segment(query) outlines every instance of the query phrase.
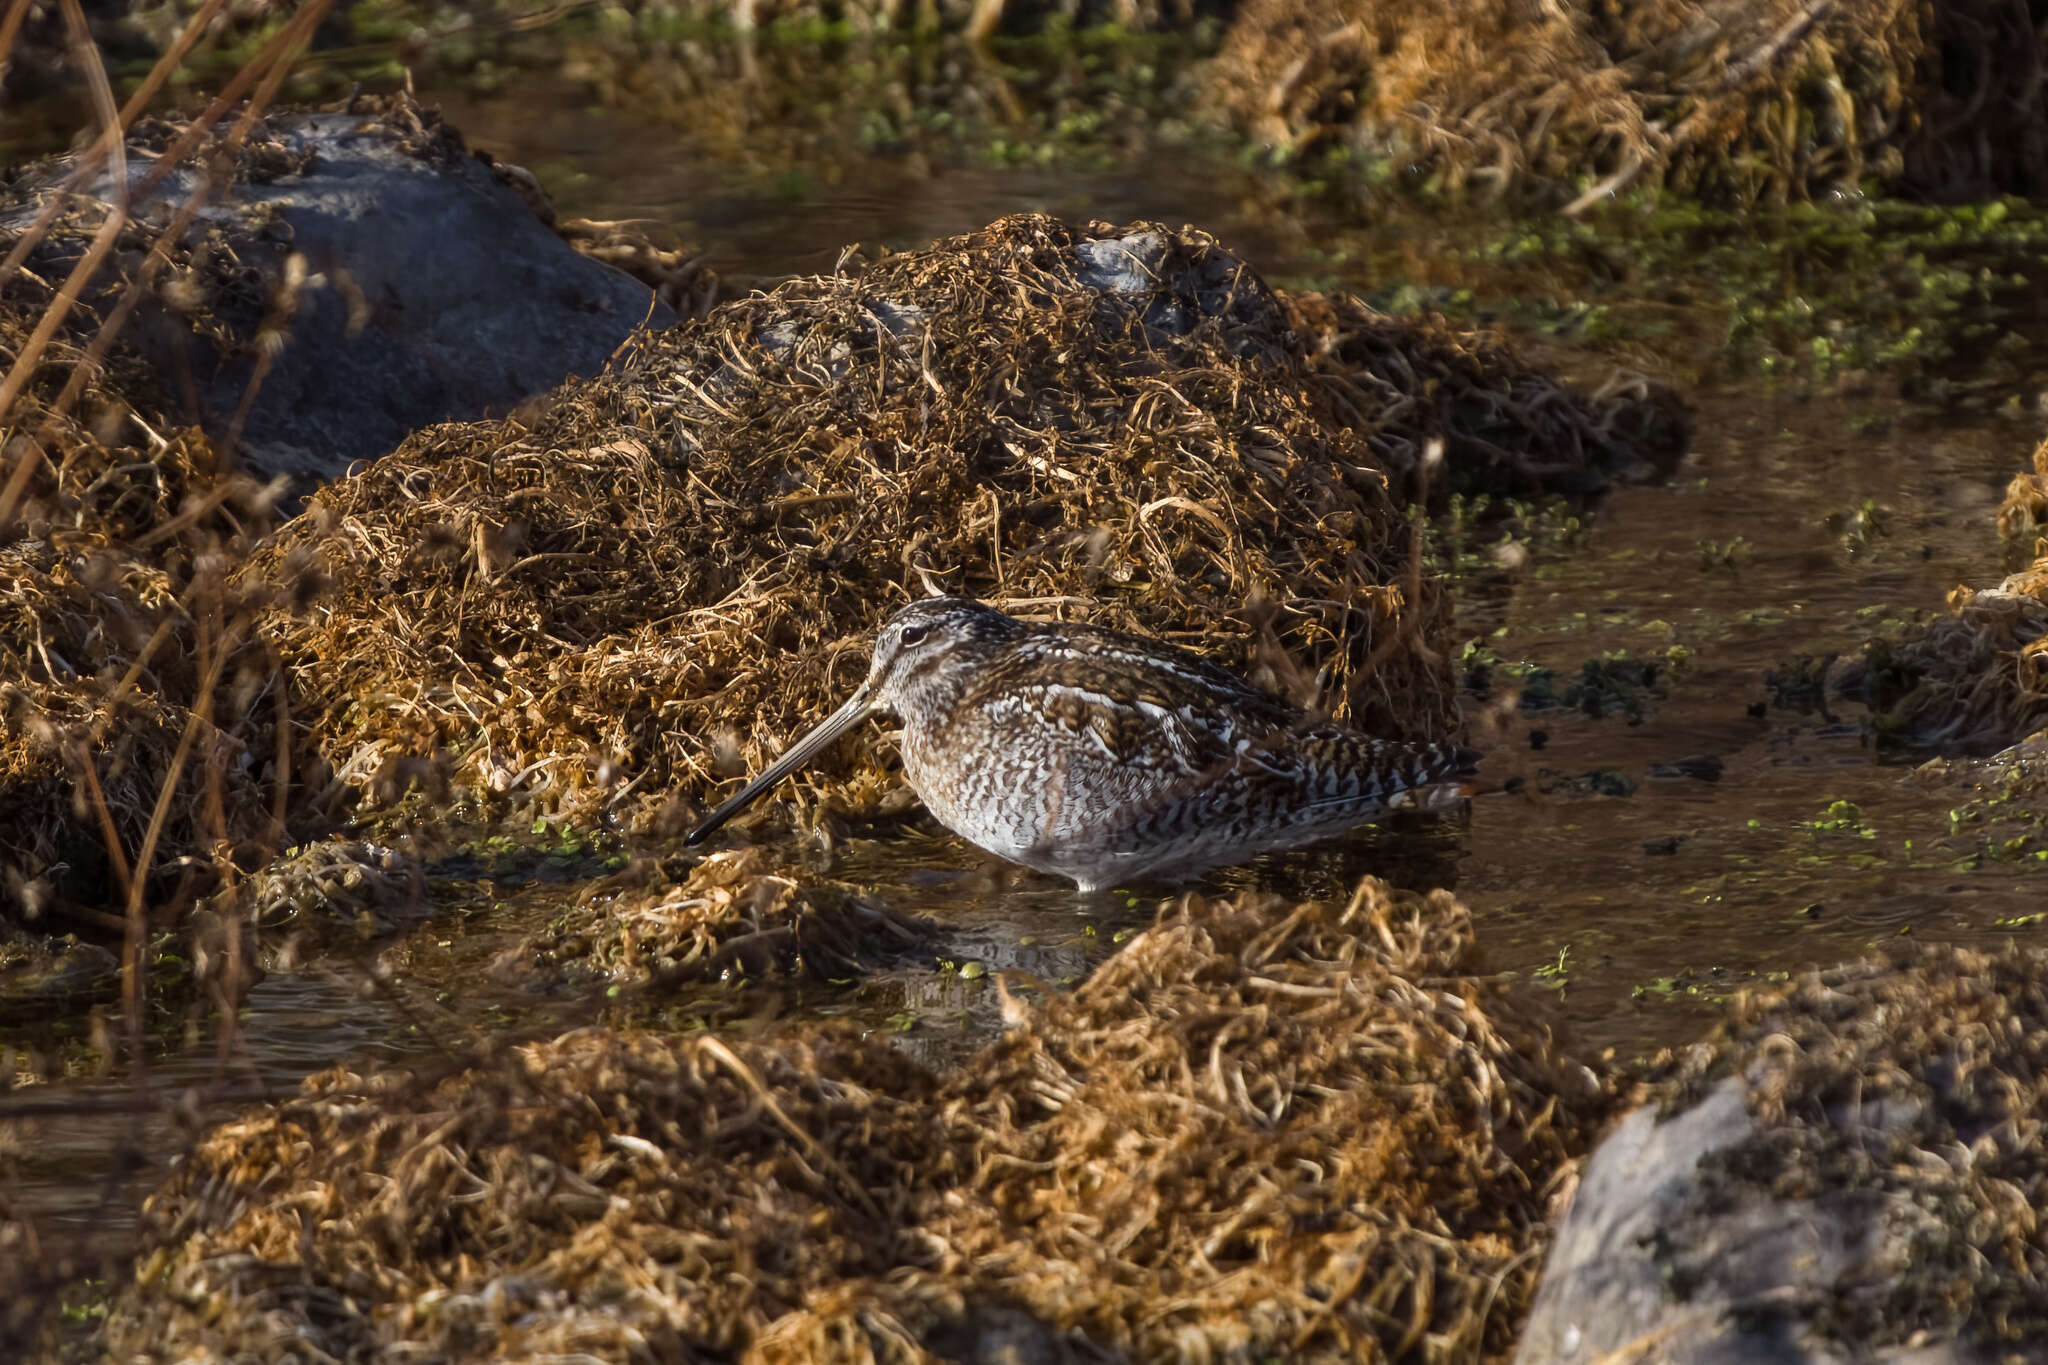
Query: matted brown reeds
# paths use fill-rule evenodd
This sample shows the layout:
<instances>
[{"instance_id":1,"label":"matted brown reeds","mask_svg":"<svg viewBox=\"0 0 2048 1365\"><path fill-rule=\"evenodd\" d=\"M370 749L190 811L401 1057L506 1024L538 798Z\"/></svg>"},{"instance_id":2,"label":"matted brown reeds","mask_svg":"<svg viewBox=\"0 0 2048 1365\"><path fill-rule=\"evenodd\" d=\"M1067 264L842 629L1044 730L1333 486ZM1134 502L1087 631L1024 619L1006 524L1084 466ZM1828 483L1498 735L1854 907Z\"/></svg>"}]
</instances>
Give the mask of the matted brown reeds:
<instances>
[{"instance_id":1,"label":"matted brown reeds","mask_svg":"<svg viewBox=\"0 0 2048 1365\"><path fill-rule=\"evenodd\" d=\"M1620 0L1616 2L1489 0L1447 6L1435 0L1251 0L1238 12L1210 79L1210 97L1234 122L1297 154L1320 144L1345 144L1451 189L1533 192L1576 212L1637 187L1663 188L1739 204L1858 192L1873 179L1903 191L1950 198L2038 192L2048 183L2048 136L2043 135L2042 38L2026 8L1992 0Z\"/></svg>"},{"instance_id":2,"label":"matted brown reeds","mask_svg":"<svg viewBox=\"0 0 2048 1365\"><path fill-rule=\"evenodd\" d=\"M1590 1076L1559 1054L1542 1016L1475 971L1471 919L1450 896L1400 893L1368 879L1346 903L1186 900L1068 997L1011 1005L1012 1032L953 1073L938 1077L851 1030L797 1026L770 1042L585 1029L432 1079L399 1072L323 1072L298 1096L214 1131L147 1208L152 1250L110 1317L107 1348L142 1359L244 1354L283 1339L329 1355L421 1351L454 1359L719 1353L759 1361L932 1358L944 1340L972 1339L991 1320L1058 1357L1504 1360L1533 1290L1547 1213L1605 1105Z\"/></svg>"},{"instance_id":3,"label":"matted brown reeds","mask_svg":"<svg viewBox=\"0 0 2048 1365\"><path fill-rule=\"evenodd\" d=\"M120 109L76 0L61 5L73 66L92 94L97 135L8 232L0 271L0 749L0 915L33 931L74 931L122 943L122 1028L102 1040L137 1066L138 1092L124 1107L136 1131L165 1104L142 1085L144 1003L152 974L151 940L201 893L268 855L282 839L288 764L277 743L283 695L275 657L249 634L254 617L290 585L245 574L246 557L270 523L275 494L237 476L197 432L157 430L123 395L145 381L112 344L164 253L224 178L208 172L161 228L130 213L151 175L131 188L128 130L220 13L218 0L203 4ZM111 1246L78 1247L8 1205L0 1205L0 1341L15 1349L31 1336L65 1280L104 1268ZM164 150L151 176L198 157L204 173L233 152L328 5L314 0L272 38L177 145ZM211 985L220 993L223 1057L231 1046L243 965L233 952ZM138 264L126 292L99 297L102 272L122 253ZM1 64L29 5L15 3L0 27ZM60 274L24 265L61 235ZM0 1090L15 1086L17 1057L0 1060ZM240 121L222 129L230 104L253 90ZM6 1117L23 1122L35 1107L10 1097ZM117 1203L125 1181L110 1173L102 1195Z\"/></svg>"}]
</instances>

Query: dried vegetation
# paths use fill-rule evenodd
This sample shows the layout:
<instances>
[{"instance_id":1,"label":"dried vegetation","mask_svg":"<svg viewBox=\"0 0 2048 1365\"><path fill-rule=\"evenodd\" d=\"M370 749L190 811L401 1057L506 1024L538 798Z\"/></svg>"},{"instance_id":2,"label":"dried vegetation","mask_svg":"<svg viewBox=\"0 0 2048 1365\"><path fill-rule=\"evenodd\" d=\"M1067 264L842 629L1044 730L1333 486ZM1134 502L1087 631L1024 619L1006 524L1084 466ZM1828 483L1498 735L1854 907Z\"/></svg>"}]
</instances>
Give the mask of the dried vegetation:
<instances>
[{"instance_id":1,"label":"dried vegetation","mask_svg":"<svg viewBox=\"0 0 2048 1365\"><path fill-rule=\"evenodd\" d=\"M252 622L305 588L303 559L285 559L252 576L247 560L272 523L280 486L261 487L230 470L201 432L172 429L149 404L159 385L118 338L144 292L199 269L183 235L215 189L270 165L258 116L327 5L312 3L275 35L196 120L154 124L137 136L158 157L152 175L200 167L195 190L153 222L130 216L130 128L221 7L203 4L122 109L117 110L79 9L67 5L74 68L94 88L100 135L75 157L22 177L7 190L6 262L0 265L0 347L8 362L0 394L0 822L13 833L0 866L0 902L19 923L62 922L128 937L130 1006L140 1001L136 957L151 907L189 899L264 854L281 837L290 777L278 659L252 635ZM225 119L235 100L254 91L239 118ZM107 199L83 193L99 177ZM94 906L125 906L126 920Z\"/></svg>"},{"instance_id":2,"label":"dried vegetation","mask_svg":"<svg viewBox=\"0 0 2048 1365\"><path fill-rule=\"evenodd\" d=\"M1444 733L1453 721L1452 675L1437 649L1446 603L1433 581L1411 577L1406 480L1387 478L1441 437L1453 463L1494 460L1524 479L1564 451L1594 460L1666 451L1674 433L1641 418L1642 397L1587 398L1517 367L1495 371L1495 348L1315 300L1335 339L1312 356L1289 305L1204 234L1023 218L721 306L704 320L643 339L609 371L504 421L438 427L321 493L272 554L320 553L334 589L302 617L269 628L296 677L295 711L339 787L388 798L416 781L463 789L485 808L584 819L603 802L634 821L656 821L669 793L699 797L826 712L857 680L871 628L903 599L943 586L1042 614L1078 615L1208 647L1243 666L1269 641L1303 664L1335 712L1391 733ZM871 809L889 788L883 770L863 762L834 798L840 810Z\"/></svg>"},{"instance_id":3,"label":"dried vegetation","mask_svg":"<svg viewBox=\"0 0 2048 1365\"><path fill-rule=\"evenodd\" d=\"M2015 476L2008 486L1996 518L2005 567L2015 570L2022 569L2048 553L2048 439L2036 446L2031 459L2032 468Z\"/></svg>"},{"instance_id":4,"label":"dried vegetation","mask_svg":"<svg viewBox=\"0 0 2048 1365\"><path fill-rule=\"evenodd\" d=\"M1618 371L1598 391L1581 397L1490 334L1458 331L1436 316L1398 318L1379 313L1351 295L1282 294L1327 400L1341 419L1366 434L1368 446L1399 487L1416 488L1417 432L1435 431L1446 437L1445 468L1427 487L1433 511L1454 495L1499 498L1596 495L1619 483L1669 476L1685 453L1693 434L1692 414L1672 388L1630 371Z\"/></svg>"},{"instance_id":5,"label":"dried vegetation","mask_svg":"<svg viewBox=\"0 0 2048 1365\"><path fill-rule=\"evenodd\" d=\"M148 91L106 124L124 134L21 172L0 197L8 269L0 270L0 358L7 360L0 459L0 817L22 832L0 857L0 904L17 920L123 933L121 907L167 914L261 863L287 836L293 810L332 808L294 759L282 659L253 629L321 588L308 553L257 554L291 499L286 481L260 484L237 472L236 433L274 358L290 348L305 270L259 209L222 213L238 188L305 170L311 157L302 115L265 113L260 65L238 76L199 117L130 119ZM189 350L253 368L239 410L220 432L180 427L190 404L167 397L179 376L155 371L123 334L137 320L191 333ZM682 305L701 311L716 283L683 252L661 249L618 224L570 224L578 246L648 277ZM434 167L470 162L471 152L438 118L403 96L347 102L361 135ZM314 6L266 48L274 75L322 7ZM255 82L257 102L234 107L234 92Z\"/></svg>"},{"instance_id":6,"label":"dried vegetation","mask_svg":"<svg viewBox=\"0 0 2048 1365\"><path fill-rule=\"evenodd\" d=\"M0 468L0 820L11 830L0 900L24 921L53 916L106 932L123 924L85 903L182 901L261 853L281 835L290 770L278 740L285 702L276 655L253 636L252 623L308 587L304 556L275 562L253 575L248 560L275 520L281 485L262 486L226 467L202 433L165 427L160 415L135 406L153 383L113 340L141 292L175 254L188 202L165 223L144 225L115 205L54 190L30 197L5 239L15 256L44 262L0 277L0 341L9 365L0 404L6 423ZM213 138L206 155L222 176L242 158L260 159L248 119ZM100 155L122 166L126 143L110 137L76 163L76 177L89 177ZM165 149L165 164L195 152L205 127L192 123ZM97 268L109 255L124 263L127 283L107 284Z\"/></svg>"},{"instance_id":7,"label":"dried vegetation","mask_svg":"<svg viewBox=\"0 0 2048 1365\"><path fill-rule=\"evenodd\" d=\"M1884 956L1806 974L1787 987L1742 997L1715 1038L1696 1050L1666 1096L1687 1092L1732 1065L1745 1074L1756 1133L1713 1158L1708 1190L1686 1216L1711 1218L1737 1200L1797 1201L1839 1191L1874 1191L1894 1198L1885 1235L1904 1264L1863 1266L1812 1312L1820 1329L1863 1350L1902 1341L1964 1340L1986 1352L2019 1350L2048 1334L2048 1226L2038 1214L2048 1196L2048 1152L2041 1135L2048 1118L2048 957L2011 944L1989 951L1893 941ZM1674 1247L1688 1242L1682 1221L1670 1230Z\"/></svg>"},{"instance_id":8,"label":"dried vegetation","mask_svg":"<svg viewBox=\"0 0 2048 1365\"><path fill-rule=\"evenodd\" d=\"M2028 564L1990 589L1956 588L1949 596L1949 614L1917 629L1898 642L1873 642L1845 680L1844 690L1859 693L1880 711L1884 727L1913 743L1963 752L1985 752L2016 743L2048 721L2048 554L2039 540L2048 494L2048 441L2033 453L2034 471L2014 477L1996 519L2006 553Z\"/></svg>"},{"instance_id":9,"label":"dried vegetation","mask_svg":"<svg viewBox=\"0 0 2048 1365\"><path fill-rule=\"evenodd\" d=\"M1558 1056L1546 1026L1473 970L1470 918L1449 896L1400 894L1368 879L1346 905L1195 901L1130 944L1072 997L1013 1008L1015 1028L955 1074L941 1078L850 1032L804 1027L769 1042L587 1030L517 1049L436 1080L397 1073L323 1072L296 1097L213 1130L146 1208L151 1250L111 1316L104 1345L124 1358L259 1357L287 1346L340 1358L399 1351L450 1359L734 1355L755 1360L997 1358L993 1338L1044 1359L1269 1357L1456 1361L1503 1358L1532 1290L1547 1200L1587 1142L1600 1102L1589 1076Z\"/></svg>"},{"instance_id":10,"label":"dried vegetation","mask_svg":"<svg viewBox=\"0 0 2048 1365\"><path fill-rule=\"evenodd\" d=\"M1531 189L1584 206L1634 186L1659 187L1736 203L1817 197L1880 180L1900 191L1949 198L2040 192L2048 183L2048 136L2043 136L2042 39L2025 7L1984 0L1820 0L1626 0L1613 4L1485 0L1449 6L1433 0L1250 0L1238 12L1211 80L1211 97L1235 122L1296 153L1325 142L1345 144L1449 188Z\"/></svg>"},{"instance_id":11,"label":"dried vegetation","mask_svg":"<svg viewBox=\"0 0 2048 1365\"><path fill-rule=\"evenodd\" d=\"M528 981L573 978L642 984L658 988L686 981L729 981L768 977L841 980L908 953L927 940L929 925L903 916L848 885L822 881L789 868L772 868L765 849L752 848L714 854L692 865L672 885L656 863L640 860L618 874L591 882L552 924L499 959L498 974Z\"/></svg>"}]
</instances>

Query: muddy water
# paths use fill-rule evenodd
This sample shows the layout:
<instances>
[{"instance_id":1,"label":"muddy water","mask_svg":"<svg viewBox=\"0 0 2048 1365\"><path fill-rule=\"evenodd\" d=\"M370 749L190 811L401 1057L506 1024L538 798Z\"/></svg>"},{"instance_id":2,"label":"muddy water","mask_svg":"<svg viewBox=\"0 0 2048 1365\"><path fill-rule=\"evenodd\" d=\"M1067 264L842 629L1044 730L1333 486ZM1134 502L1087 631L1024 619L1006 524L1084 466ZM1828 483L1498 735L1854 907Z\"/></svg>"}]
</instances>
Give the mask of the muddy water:
<instances>
[{"instance_id":1,"label":"muddy water","mask_svg":"<svg viewBox=\"0 0 2048 1365\"><path fill-rule=\"evenodd\" d=\"M1518 337L1582 376L1629 363L1675 379L1698 407L1699 431L1688 463L1667 486L1619 490L1570 538L1531 529L1524 568L1476 574L1462 586L1458 634L1508 661L1552 669L1562 684L1611 651L1668 663L1639 717L1519 706L1474 695L1468 700L1488 776L1520 789L1475 800L1466 825L1415 821L1211 877L1210 884L1332 894L1363 870L1414 886L1453 885L1480 915L1491 964L1553 988L1586 1043L1632 1057L1695 1035L1725 993L1771 974L1856 953L1883 936L1994 937L2048 894L2048 864L2030 858L1969 861L1979 844L1948 815L1968 794L1911 780L1922 754L1877 751L1853 706L1837 714L1775 707L1765 676L1788 661L1856 651L1873 635L1938 610L1951 587L1998 578L1991 511L2036 435L2013 418L1936 416L1879 396L1778 397L1762 379L1729 380L1713 361L1726 321L1710 293L1688 310L1658 281L1656 340L1594 353L1537 334ZM1116 221L1145 217L1203 225L1251 259L1269 279L1389 296L1405 285L1466 287L1484 315L1490 289L1516 291L1514 315L1531 315L1530 278L1490 271L1413 213L1369 223L1301 207L1280 211L1255 177L1178 151L1117 172L1025 172L849 155L773 181L731 176L687 137L598 110L533 117L534 90L514 101L441 96L452 121L495 154L541 168L565 213L672 221L736 285L831 268L847 241L900 248L1033 208ZM1156 896L1111 915L1038 881L992 891L973 849L937 838L849 848L836 868L951 926L960 958L1067 980L1149 917ZM919 1051L949 1052L992 1016L991 985L940 970L871 981L849 1007L889 1017Z\"/></svg>"},{"instance_id":2,"label":"muddy water","mask_svg":"<svg viewBox=\"0 0 2048 1365\"><path fill-rule=\"evenodd\" d=\"M1616 492L1567 537L1551 521L1526 528L1526 564L1471 572L1460 588L1459 636L1497 657L1490 690L1468 700L1487 775L1509 789L1477 798L1464 821L1404 820L1211 877L1208 886L1335 895L1366 871L1412 886L1453 886L1478 913L1491 966L1553 991L1585 1043L1628 1059L1695 1035L1725 993L1765 976L1853 954L1889 935L1984 939L2043 903L2048 865L2031 857L1987 859L1949 816L1965 794L1913 780L1914 754L1879 754L1850 708L1838 714L1773 707L1765 674L1789 658L1853 650L1874 633L1937 609L1952 585L1996 579L1990 511L2034 436L2026 424L1994 417L1930 419L1879 397L1776 397L1759 381L1727 381L1707 361L1721 323L1706 299L1695 313L1672 309L1676 337L1630 357L1681 381L1700 410L1695 452L1669 485ZM1450 278L1486 300L1485 273L1446 257L1439 277L1426 231L1278 211L1255 179L1175 153L1108 171L1003 170L909 159L834 158L796 174L741 171L682 132L583 107L574 91L535 85L511 100L438 93L452 120L481 147L537 170L565 215L673 221L734 286L830 268L848 241L904 247L1029 208L1114 220L1144 217L1204 225L1281 283L1300 281L1370 292ZM692 1026L720 1008L700 997L661 1001L523 996L481 970L576 889L449 870L438 885L436 918L402 939L308 973L274 975L249 1000L227 1065L208 1039L152 1068L152 1089L206 1088L211 1114L340 1059L426 1057L484 1036L605 1016ZM843 989L815 988L724 1007L744 1017L848 1014L900 1034L905 1048L934 1061L958 1055L997 1027L999 969L1055 987L1078 978L1157 911L1162 893L1086 901L1047 881L1008 874L956 840L931 831L819 853L820 866L945 925L944 953ZM173 1137L160 1117L137 1117L129 1083L82 1081L38 1089L78 1109L41 1118L11 1196L61 1229L94 1239L117 1236L151 1171L124 1171L116 1153L156 1153ZM1662 666L1636 713L1598 716L1517 702L1508 664L1551 670L1562 683L1614 650ZM1616 360L1530 336L1576 373L1596 373Z\"/></svg>"}]
</instances>

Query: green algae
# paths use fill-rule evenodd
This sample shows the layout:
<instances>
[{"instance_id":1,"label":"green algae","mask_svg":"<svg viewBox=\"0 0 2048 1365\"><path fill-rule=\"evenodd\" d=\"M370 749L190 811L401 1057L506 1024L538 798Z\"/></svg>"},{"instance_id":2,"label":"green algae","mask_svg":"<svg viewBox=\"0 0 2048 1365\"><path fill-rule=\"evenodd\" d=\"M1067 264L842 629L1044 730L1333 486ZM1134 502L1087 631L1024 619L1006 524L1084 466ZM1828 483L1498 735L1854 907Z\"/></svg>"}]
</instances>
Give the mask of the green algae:
<instances>
[{"instance_id":1,"label":"green algae","mask_svg":"<svg viewBox=\"0 0 2048 1365\"><path fill-rule=\"evenodd\" d=\"M404 27L402 5L376 20L383 41L361 48L359 60L373 61L393 41L423 50L432 68L428 83L488 94L530 76L557 74L597 103L681 132L707 149L725 151L768 186L796 171L836 176L864 159L999 169L1107 170L1131 164L1144 148L1182 140L1189 130L1188 72L1217 45L1213 25L1176 33L1141 32L1107 25L998 38L980 46L922 30L867 32L852 24L812 21L769 24L746 35L651 7L610 23L591 13L574 13L543 29L528 31L456 23L444 29Z\"/></svg>"},{"instance_id":2,"label":"green algae","mask_svg":"<svg viewBox=\"0 0 2048 1365\"><path fill-rule=\"evenodd\" d=\"M1512 692L1523 715L1560 710L1576 711L1594 721L1616 714L1632 725L1642 724L1655 701L1665 696L1672 678L1683 671L1690 656L1682 646L1673 646L1661 656L1646 657L1621 648L1585 660L1576 676L1562 677L1553 669L1525 661L1507 659L1479 640L1469 640L1458 658L1464 690L1485 701L1499 690Z\"/></svg>"},{"instance_id":3,"label":"green algae","mask_svg":"<svg viewBox=\"0 0 2048 1365\"><path fill-rule=\"evenodd\" d=\"M1302 217L1329 223L1304 255L1309 280L1369 282L1362 293L1376 308L1397 314L1434 313L1552 336L1586 348L1654 354L1675 372L1792 394L1865 392L1882 385L1919 404L1989 407L2030 394L2048 339L2035 263L2048 246L2048 210L2015 197L1948 206L1860 196L1734 213L1676 196L1633 195L1578 218L1539 216L1411 192L1386 194L1385 177L1341 160L1308 174L1301 167L1263 168L1270 192L1292 197ZM1864 431L1883 426L1888 416L1865 416ZM1363 231L1351 226L1363 214L1374 226Z\"/></svg>"},{"instance_id":4,"label":"green algae","mask_svg":"<svg viewBox=\"0 0 2048 1365\"><path fill-rule=\"evenodd\" d=\"M1803 825L1817 837L1831 834L1846 835L1867 840L1877 838L1877 830L1865 821L1861 808L1853 801L1837 800L1829 803L1821 817Z\"/></svg>"},{"instance_id":5,"label":"green algae","mask_svg":"<svg viewBox=\"0 0 2048 1365\"><path fill-rule=\"evenodd\" d=\"M2029 282L2033 262L2048 243L2048 214L2018 199L1949 207L1866 199L1852 203L1802 205L1766 215L1734 215L1680 202L1610 213L1591 223L1553 218L1534 225L1489 257L1504 265L1541 265L1580 278L1588 289L1601 292L1673 278L1697 287L1694 302L1724 299L1720 368L1725 375L1763 378L1793 389L1854 388L1881 375L1897 382L1906 396L1933 402L1988 402L2021 386L2047 335L2037 321L2039 293ZM1654 343L1656 334L1629 325L1619 310L1607 322L1618 334Z\"/></svg>"}]
</instances>

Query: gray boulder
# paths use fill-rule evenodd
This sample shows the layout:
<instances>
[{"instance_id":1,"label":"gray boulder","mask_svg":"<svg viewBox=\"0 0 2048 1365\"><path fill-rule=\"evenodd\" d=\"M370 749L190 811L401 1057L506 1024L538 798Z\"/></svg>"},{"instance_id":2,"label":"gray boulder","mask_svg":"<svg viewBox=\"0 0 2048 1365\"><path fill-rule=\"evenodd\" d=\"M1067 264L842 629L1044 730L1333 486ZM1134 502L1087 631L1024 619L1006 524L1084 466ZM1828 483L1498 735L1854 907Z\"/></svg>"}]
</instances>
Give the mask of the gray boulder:
<instances>
[{"instance_id":1,"label":"gray boulder","mask_svg":"<svg viewBox=\"0 0 2048 1365\"><path fill-rule=\"evenodd\" d=\"M1516 1358L1520 1365L1850 1365L1964 1365L2048 1359L2048 1232L2036 1210L2048 1185L2048 1156L2039 1140L2048 1106L2043 1023L2048 1023L2048 957L2011 948L2001 954L1903 946L1887 961L1854 962L1737 1003L1731 1023L1649 1102L1631 1114L1594 1149L1555 1241Z\"/></svg>"},{"instance_id":2,"label":"gray boulder","mask_svg":"<svg viewBox=\"0 0 2048 1365\"><path fill-rule=\"evenodd\" d=\"M232 430L260 365L266 369L238 429L243 467L264 475L287 473L304 482L332 477L356 460L381 456L422 425L500 413L578 373L591 374L644 322L665 327L673 317L641 282L572 248L535 212L527 183L468 152L458 136L407 102L390 101L345 112L268 115L236 159L232 184L199 213L152 284L121 338L156 379L157 394L132 397L169 424L198 423L217 439ZM86 301L100 313L109 310L156 236L198 184L199 169L188 161L132 206L138 219ZM30 260L37 276L60 280L104 217L113 182L103 170ZM64 158L30 171L0 199L0 242L19 233L73 165ZM137 191L183 125L165 122L140 127L130 148L128 178Z\"/></svg>"}]
</instances>

